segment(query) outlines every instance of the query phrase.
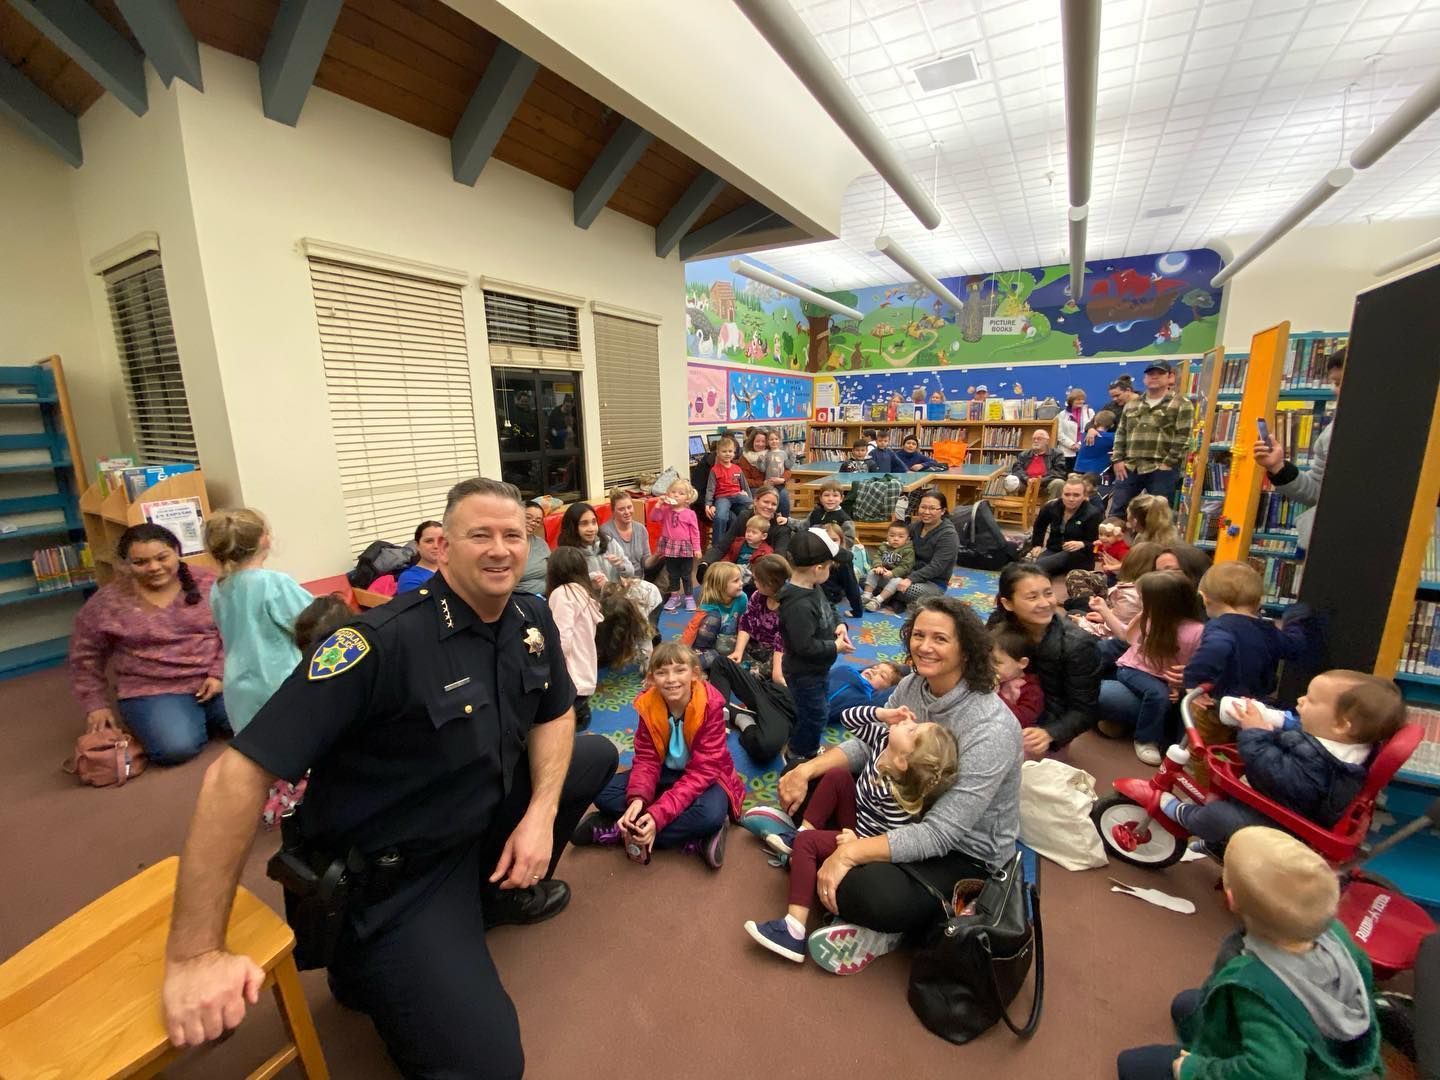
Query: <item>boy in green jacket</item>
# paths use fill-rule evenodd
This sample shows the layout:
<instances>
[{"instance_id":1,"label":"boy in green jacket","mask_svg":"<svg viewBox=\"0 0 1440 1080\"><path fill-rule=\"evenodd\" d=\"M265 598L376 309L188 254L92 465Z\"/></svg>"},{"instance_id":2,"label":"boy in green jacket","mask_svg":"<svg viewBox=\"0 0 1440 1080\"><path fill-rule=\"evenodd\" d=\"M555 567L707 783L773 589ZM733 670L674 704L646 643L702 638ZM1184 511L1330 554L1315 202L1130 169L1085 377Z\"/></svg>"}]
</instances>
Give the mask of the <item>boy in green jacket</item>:
<instances>
[{"instance_id":1,"label":"boy in green jacket","mask_svg":"<svg viewBox=\"0 0 1440 1080\"><path fill-rule=\"evenodd\" d=\"M1224 943L1205 987L1180 993L1171 1005L1172 1018L1183 1045L1154 1045L1123 1051L1116 1060L1119 1080L1342 1080L1361 1080L1382 1074L1380 1036L1372 1000L1371 964L1334 917L1339 895L1336 875L1323 859L1296 839L1275 829L1255 826L1236 831L1227 847L1223 875L1226 904L1242 919L1244 930Z\"/></svg>"}]
</instances>

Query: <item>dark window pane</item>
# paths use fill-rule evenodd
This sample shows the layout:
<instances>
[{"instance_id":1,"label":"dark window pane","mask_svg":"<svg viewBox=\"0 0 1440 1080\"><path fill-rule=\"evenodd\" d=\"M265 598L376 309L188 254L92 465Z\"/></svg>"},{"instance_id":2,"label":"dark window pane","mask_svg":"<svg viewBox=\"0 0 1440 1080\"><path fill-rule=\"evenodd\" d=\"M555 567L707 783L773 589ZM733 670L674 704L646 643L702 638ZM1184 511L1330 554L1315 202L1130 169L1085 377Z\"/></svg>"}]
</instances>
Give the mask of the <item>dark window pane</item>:
<instances>
[{"instance_id":1,"label":"dark window pane","mask_svg":"<svg viewBox=\"0 0 1440 1080\"><path fill-rule=\"evenodd\" d=\"M537 459L533 458L528 460L502 459L502 476L503 480L516 486L525 498L534 498L543 493L540 482L541 476L541 462Z\"/></svg>"}]
</instances>

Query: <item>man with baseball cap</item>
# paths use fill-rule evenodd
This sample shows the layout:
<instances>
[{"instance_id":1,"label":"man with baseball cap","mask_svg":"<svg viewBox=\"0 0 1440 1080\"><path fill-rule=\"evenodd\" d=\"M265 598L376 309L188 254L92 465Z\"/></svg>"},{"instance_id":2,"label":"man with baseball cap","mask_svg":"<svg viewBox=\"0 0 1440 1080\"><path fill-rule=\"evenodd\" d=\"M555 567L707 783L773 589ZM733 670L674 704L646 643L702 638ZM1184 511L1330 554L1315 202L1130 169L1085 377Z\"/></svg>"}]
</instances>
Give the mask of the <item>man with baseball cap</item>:
<instances>
[{"instance_id":1,"label":"man with baseball cap","mask_svg":"<svg viewBox=\"0 0 1440 1080\"><path fill-rule=\"evenodd\" d=\"M1117 426L1111 465L1117 482L1111 502L1111 514L1122 516L1129 501L1142 491L1170 500L1174 495L1194 420L1194 405L1171 389L1174 372L1170 362L1156 360L1144 369L1145 394L1134 397L1124 407Z\"/></svg>"}]
</instances>

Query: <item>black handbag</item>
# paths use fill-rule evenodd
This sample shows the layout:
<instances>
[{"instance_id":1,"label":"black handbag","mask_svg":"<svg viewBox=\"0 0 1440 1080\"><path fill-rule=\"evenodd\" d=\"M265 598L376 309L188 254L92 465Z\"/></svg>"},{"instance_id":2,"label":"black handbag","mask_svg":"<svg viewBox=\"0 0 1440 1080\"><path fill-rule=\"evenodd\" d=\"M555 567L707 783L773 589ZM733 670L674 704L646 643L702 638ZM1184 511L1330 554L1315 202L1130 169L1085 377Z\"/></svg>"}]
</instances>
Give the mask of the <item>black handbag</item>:
<instances>
[{"instance_id":1,"label":"black handbag","mask_svg":"<svg viewBox=\"0 0 1440 1080\"><path fill-rule=\"evenodd\" d=\"M958 1045L978 1037L1001 1020L1017 1036L1028 1039L1038 1027L1044 995L1044 956L1039 887L1025 881L1020 852L986 881L962 880L955 885L953 902L908 866L904 868L938 900L945 915L913 957L906 1000L928 1030ZM1034 992L1030 1015L1021 1027L1011 1020L1008 1009L1025 982L1033 962L1035 971Z\"/></svg>"}]
</instances>

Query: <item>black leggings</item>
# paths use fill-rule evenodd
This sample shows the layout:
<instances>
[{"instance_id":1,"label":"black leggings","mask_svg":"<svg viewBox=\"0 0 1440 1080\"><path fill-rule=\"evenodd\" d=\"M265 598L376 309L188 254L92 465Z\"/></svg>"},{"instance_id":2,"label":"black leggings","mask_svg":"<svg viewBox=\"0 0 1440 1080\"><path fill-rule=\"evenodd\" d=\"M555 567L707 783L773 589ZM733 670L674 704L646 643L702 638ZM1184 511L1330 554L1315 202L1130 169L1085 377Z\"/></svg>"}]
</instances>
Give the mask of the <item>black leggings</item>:
<instances>
[{"instance_id":1,"label":"black leggings","mask_svg":"<svg viewBox=\"0 0 1440 1080\"><path fill-rule=\"evenodd\" d=\"M1048 575L1052 577L1076 569L1090 570L1094 568L1095 556L1090 550L1082 549L1075 551L1058 551L1046 550L1033 561Z\"/></svg>"},{"instance_id":2,"label":"black leggings","mask_svg":"<svg viewBox=\"0 0 1440 1080\"><path fill-rule=\"evenodd\" d=\"M850 603L852 616L859 617L864 615L863 599L854 569L853 555L851 551L842 549L833 561L828 579L821 587L830 603L839 603L842 595Z\"/></svg>"},{"instance_id":3,"label":"black leggings","mask_svg":"<svg viewBox=\"0 0 1440 1080\"><path fill-rule=\"evenodd\" d=\"M727 700L738 703L756 714L757 722L739 733L738 738L742 747L755 763L762 765L773 761L787 741L795 718L794 701L786 688L757 678L741 665L722 655L716 655L707 674L708 680Z\"/></svg>"},{"instance_id":4,"label":"black leggings","mask_svg":"<svg viewBox=\"0 0 1440 1080\"><path fill-rule=\"evenodd\" d=\"M682 557L666 556L664 562L671 592L683 593L689 591L691 576L695 561L693 557Z\"/></svg>"}]
</instances>

